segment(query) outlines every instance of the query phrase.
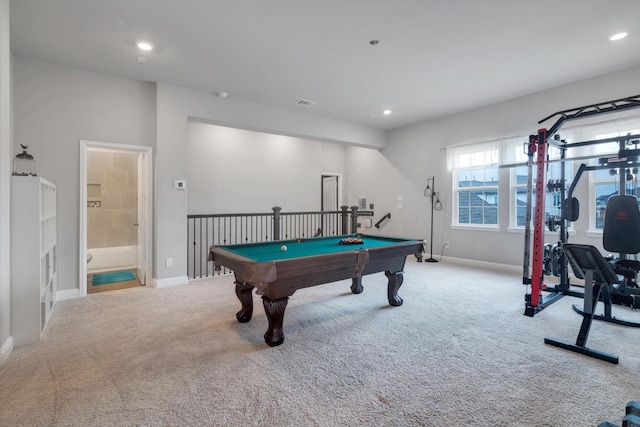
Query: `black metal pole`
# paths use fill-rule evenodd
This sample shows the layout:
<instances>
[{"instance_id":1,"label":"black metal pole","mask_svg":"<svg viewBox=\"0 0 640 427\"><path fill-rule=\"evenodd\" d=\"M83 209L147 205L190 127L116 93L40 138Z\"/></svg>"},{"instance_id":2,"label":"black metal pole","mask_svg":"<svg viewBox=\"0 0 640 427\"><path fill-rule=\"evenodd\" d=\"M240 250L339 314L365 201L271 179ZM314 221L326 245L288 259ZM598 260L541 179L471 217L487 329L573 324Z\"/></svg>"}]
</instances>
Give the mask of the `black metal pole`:
<instances>
[{"instance_id":1,"label":"black metal pole","mask_svg":"<svg viewBox=\"0 0 640 427\"><path fill-rule=\"evenodd\" d=\"M425 262L439 262L433 256L433 239L434 207L434 195L436 194L435 189L435 176L431 178L433 188L432 189L430 198L431 204L431 214L430 237L430 258L426 259Z\"/></svg>"}]
</instances>

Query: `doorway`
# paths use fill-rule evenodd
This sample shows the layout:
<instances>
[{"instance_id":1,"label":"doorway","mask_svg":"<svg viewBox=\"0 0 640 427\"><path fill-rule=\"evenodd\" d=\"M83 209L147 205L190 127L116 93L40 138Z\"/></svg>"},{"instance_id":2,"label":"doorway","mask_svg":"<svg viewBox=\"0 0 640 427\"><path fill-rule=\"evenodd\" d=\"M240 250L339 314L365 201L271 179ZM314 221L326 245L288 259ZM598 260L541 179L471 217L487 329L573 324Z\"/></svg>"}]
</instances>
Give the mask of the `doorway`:
<instances>
[{"instance_id":1,"label":"doorway","mask_svg":"<svg viewBox=\"0 0 640 427\"><path fill-rule=\"evenodd\" d=\"M327 174L321 174L321 212L337 212L339 209L341 201L340 174ZM327 236L339 234L339 225L338 214L334 214L330 215L323 215L322 226L322 235Z\"/></svg>"},{"instance_id":2,"label":"doorway","mask_svg":"<svg viewBox=\"0 0 640 427\"><path fill-rule=\"evenodd\" d=\"M152 228L151 214L152 190L151 167L152 147L110 143L82 140L80 144L80 211L79 280L80 294L83 298L88 293L88 285L96 285L93 281L94 274L105 276L106 283L101 283L101 290L117 289L125 285L125 272L133 276L140 285L145 285L151 272L150 260ZM122 283L110 282L111 278Z\"/></svg>"}]
</instances>

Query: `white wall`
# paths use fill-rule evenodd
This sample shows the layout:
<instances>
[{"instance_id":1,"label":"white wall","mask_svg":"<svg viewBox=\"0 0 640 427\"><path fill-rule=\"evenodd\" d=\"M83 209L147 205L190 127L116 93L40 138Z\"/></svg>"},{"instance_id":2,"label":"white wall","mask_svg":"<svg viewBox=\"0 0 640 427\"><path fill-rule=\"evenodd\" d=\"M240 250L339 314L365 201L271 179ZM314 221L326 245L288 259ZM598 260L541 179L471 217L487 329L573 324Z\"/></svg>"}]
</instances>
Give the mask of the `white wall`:
<instances>
[{"instance_id":1,"label":"white wall","mask_svg":"<svg viewBox=\"0 0 640 427\"><path fill-rule=\"evenodd\" d=\"M9 0L0 0L0 202L0 335L0 365L7 358L12 348L12 343L10 333L10 203L10 177L12 170L11 142L12 138L12 88L11 81L12 77L10 43Z\"/></svg>"},{"instance_id":2,"label":"white wall","mask_svg":"<svg viewBox=\"0 0 640 427\"><path fill-rule=\"evenodd\" d=\"M57 187L59 264L58 281L59 290L79 289L79 254L80 140L85 140L151 146L155 145L155 92L153 84L131 81L49 64L19 57L14 57L14 156L21 144L29 146L29 152L36 158L37 174L55 183Z\"/></svg>"},{"instance_id":3,"label":"white wall","mask_svg":"<svg viewBox=\"0 0 640 427\"><path fill-rule=\"evenodd\" d=\"M187 193L189 214L269 212L273 206L280 206L285 211L320 211L321 176L325 164L325 156L332 158L327 163L332 164L332 171L342 173L342 157L335 154L344 153L344 146L335 144L194 122L189 122L188 164L188 185ZM331 163L338 158L338 164Z\"/></svg>"},{"instance_id":4,"label":"white wall","mask_svg":"<svg viewBox=\"0 0 640 427\"><path fill-rule=\"evenodd\" d=\"M345 186L347 182L344 180L345 166L345 146L339 144L323 143L321 147L322 151L321 168L323 174L342 174L343 178L342 185Z\"/></svg>"},{"instance_id":5,"label":"white wall","mask_svg":"<svg viewBox=\"0 0 640 427\"><path fill-rule=\"evenodd\" d=\"M374 227L359 230L368 234L377 234L391 236L423 239L427 237L425 218L412 214L419 213L425 203L420 190L408 177L404 170L397 167L384 156L383 152L355 147L347 147L346 152L345 166L348 184L346 199L348 205L357 205L359 198L366 198L368 204L374 204L374 216L372 220L375 225L385 214L390 213L391 219L384 221L378 229ZM413 152L407 152L407 156L414 156ZM398 207L401 202L402 208ZM402 201L398 203L400 197Z\"/></svg>"},{"instance_id":6,"label":"white wall","mask_svg":"<svg viewBox=\"0 0 640 427\"><path fill-rule=\"evenodd\" d=\"M389 133L387 147L378 153L366 152L366 159L353 147L345 169L355 172L350 176L349 192L354 196L376 193L376 204L393 215L384 230L384 234L420 237L428 236L428 222L430 218L430 206L423 196L428 177L435 176L437 189L444 204L444 211L434 213L434 253L439 254L443 241L449 241L451 246L447 254L455 257L522 266L524 247L524 234L507 232L509 215L508 192L503 189L500 194L500 232L451 229L452 174L446 170L444 147L465 143L478 142L518 135L535 134L540 127L553 126L555 120L539 125L537 121L557 111L640 94L640 67L635 67L511 100L399 129ZM576 194L581 203L582 209L581 219L576 223L577 232L572 241L599 244L599 238L586 236L587 222L588 189L584 178ZM404 204L403 209L398 209L395 201L398 194L403 194ZM508 180L508 170L502 170L500 180ZM554 234L548 237L553 242Z\"/></svg>"}]
</instances>

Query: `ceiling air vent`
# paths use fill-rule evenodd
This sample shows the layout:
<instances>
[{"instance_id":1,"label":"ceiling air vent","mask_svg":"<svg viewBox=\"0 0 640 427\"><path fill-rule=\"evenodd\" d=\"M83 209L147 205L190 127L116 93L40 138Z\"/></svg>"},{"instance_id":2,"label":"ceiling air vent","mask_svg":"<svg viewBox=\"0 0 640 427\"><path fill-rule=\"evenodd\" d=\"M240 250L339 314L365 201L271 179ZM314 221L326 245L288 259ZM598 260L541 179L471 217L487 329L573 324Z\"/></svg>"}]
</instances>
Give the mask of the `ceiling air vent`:
<instances>
[{"instance_id":1,"label":"ceiling air vent","mask_svg":"<svg viewBox=\"0 0 640 427\"><path fill-rule=\"evenodd\" d=\"M315 103L314 101L303 99L301 99L297 101L296 100L295 104L300 106L309 107L314 105Z\"/></svg>"}]
</instances>

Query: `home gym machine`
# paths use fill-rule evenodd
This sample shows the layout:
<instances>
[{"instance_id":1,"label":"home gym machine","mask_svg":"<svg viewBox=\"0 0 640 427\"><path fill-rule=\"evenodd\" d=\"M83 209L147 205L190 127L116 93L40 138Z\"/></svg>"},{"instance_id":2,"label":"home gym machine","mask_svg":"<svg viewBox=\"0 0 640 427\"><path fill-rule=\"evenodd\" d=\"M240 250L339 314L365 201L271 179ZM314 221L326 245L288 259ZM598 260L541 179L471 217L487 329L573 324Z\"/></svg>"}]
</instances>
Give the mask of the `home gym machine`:
<instances>
[{"instance_id":1,"label":"home gym machine","mask_svg":"<svg viewBox=\"0 0 640 427\"><path fill-rule=\"evenodd\" d=\"M539 311L566 295L583 297L585 309L581 310L574 305L574 310L583 317L575 344L545 337L544 343L616 364L618 357L586 346L592 321L596 319L628 326L640 327L640 323L624 321L612 316L612 303L627 305L635 309L640 307L640 290L636 280L640 267L640 261L628 259L629 255L640 253L640 211L636 196L626 194L627 179L633 180L640 166L640 134L597 140L567 143L556 134L565 121L622 111L640 107L640 95L632 97L561 111L541 120L539 124L555 116L561 116L550 129L540 129L537 135L531 135L527 149L528 161L527 208L526 215L523 283L529 287L525 299L525 315L532 317ZM608 168L613 175L619 174L619 195L611 195L607 201L603 230L603 245L606 250L619 253L619 259L606 259L595 246L568 244L568 223L578 220L579 214L579 201L572 195L584 171L594 171ZM565 172L566 151L571 148L598 144L617 141L619 150L615 156L599 158L597 165L581 164L567 191ZM560 179L545 184L548 144L557 147L560 152ZM545 190L559 194L560 216L545 215ZM533 173L533 157L537 152L533 243L530 232ZM557 245L544 245L545 224L550 231L561 231ZM577 279L584 279L584 291L579 292L571 288L568 267L569 263ZM544 276L552 274L560 279L560 283L552 287L544 283ZM604 305L604 315L595 315L595 309L600 300ZM532 259L532 271L529 277L529 263ZM598 157L587 156L570 161ZM632 191L637 192L637 182Z\"/></svg>"},{"instance_id":2,"label":"home gym machine","mask_svg":"<svg viewBox=\"0 0 640 427\"><path fill-rule=\"evenodd\" d=\"M620 188L624 195L626 174L625 170L640 167L640 148L628 148L628 142L640 139L640 135L634 135L590 141L568 143L560 139L557 133L563 124L569 121L610 113L616 113L640 107L640 95L557 112L539 121L540 124L554 117L559 117L550 129L541 128L536 135L531 135L526 146L528 174L523 275L523 284L528 287L525 297L525 315L532 317L537 313L566 295L584 297L584 292L570 288L568 263L561 246L568 241L568 223L577 220L579 215L579 202L572 194L580 177L584 172L601 169L620 169ZM564 164L567 150L576 147L599 144L613 141L618 142L620 147L617 157L600 160L600 164L593 166L581 165L570 186L567 190ZM562 164L560 180L545 182L545 175L548 161L547 154L549 144L560 150L559 160ZM547 190L559 193L561 215L557 216L545 214L545 194ZM560 234L557 245L544 245L545 227ZM545 283L544 275L559 277L559 284L550 286ZM535 205L532 204L534 167L535 161ZM534 205L533 216L533 234L531 233L532 207ZM618 295L611 295L614 302L620 301ZM581 158L572 158L571 161L594 157L588 156ZM629 298L622 298L624 304L629 304Z\"/></svg>"}]
</instances>

